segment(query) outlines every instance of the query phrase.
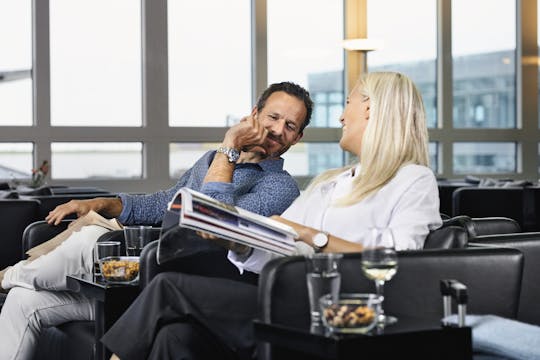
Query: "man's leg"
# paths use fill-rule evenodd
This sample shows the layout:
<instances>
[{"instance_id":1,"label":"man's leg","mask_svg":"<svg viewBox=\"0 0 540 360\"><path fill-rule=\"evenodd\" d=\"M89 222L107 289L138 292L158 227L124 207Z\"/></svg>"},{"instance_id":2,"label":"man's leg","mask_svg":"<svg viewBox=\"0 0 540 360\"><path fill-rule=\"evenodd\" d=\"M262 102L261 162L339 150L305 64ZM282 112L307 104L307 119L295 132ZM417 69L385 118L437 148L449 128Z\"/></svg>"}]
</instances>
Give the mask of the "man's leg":
<instances>
[{"instance_id":1,"label":"man's leg","mask_svg":"<svg viewBox=\"0 0 540 360\"><path fill-rule=\"evenodd\" d=\"M122 359L146 359L152 348L154 340L161 328L168 324L179 322L193 322L212 333L216 340L222 343L235 351L250 352L255 345L252 321L257 312L257 286L226 279L212 278L176 273L162 273L155 277L124 314L102 338L102 342L114 353Z\"/></svg>"},{"instance_id":2,"label":"man's leg","mask_svg":"<svg viewBox=\"0 0 540 360\"><path fill-rule=\"evenodd\" d=\"M26 261L21 261L6 271L1 285L5 289L13 288L18 286L33 289L60 290L66 290L66 275L76 275L80 274L91 273L93 269L93 250L95 243L100 236L110 230L96 225L84 226L80 231L74 233L59 246L51 252L36 259L30 262Z\"/></svg>"},{"instance_id":3,"label":"man's leg","mask_svg":"<svg viewBox=\"0 0 540 360\"><path fill-rule=\"evenodd\" d=\"M17 287L10 291L0 313L0 359L31 359L41 332L42 328L54 326L70 321L79 320L94 320L94 307L92 302L86 298L78 294L65 291L58 292L44 291L38 291Z\"/></svg>"}]
</instances>

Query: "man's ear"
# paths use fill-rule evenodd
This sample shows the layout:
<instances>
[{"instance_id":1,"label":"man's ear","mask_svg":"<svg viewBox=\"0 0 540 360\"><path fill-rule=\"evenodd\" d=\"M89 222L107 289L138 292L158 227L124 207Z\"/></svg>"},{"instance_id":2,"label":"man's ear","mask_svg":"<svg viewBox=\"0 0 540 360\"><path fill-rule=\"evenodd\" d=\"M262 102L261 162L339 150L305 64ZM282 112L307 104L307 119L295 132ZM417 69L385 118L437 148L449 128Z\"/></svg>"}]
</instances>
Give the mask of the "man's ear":
<instances>
[{"instance_id":1,"label":"man's ear","mask_svg":"<svg viewBox=\"0 0 540 360\"><path fill-rule=\"evenodd\" d=\"M251 112L251 116L256 116L254 115L258 114L258 110L257 106L254 106Z\"/></svg>"}]
</instances>

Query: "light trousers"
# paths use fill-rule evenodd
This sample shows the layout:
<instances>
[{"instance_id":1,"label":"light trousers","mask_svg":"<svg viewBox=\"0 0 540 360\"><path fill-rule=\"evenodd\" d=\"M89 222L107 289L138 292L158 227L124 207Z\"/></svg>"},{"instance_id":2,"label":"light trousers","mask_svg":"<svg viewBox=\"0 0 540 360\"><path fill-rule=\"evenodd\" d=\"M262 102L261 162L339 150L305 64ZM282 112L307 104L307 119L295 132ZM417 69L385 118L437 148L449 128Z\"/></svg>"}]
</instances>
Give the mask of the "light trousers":
<instances>
[{"instance_id":1,"label":"light trousers","mask_svg":"<svg viewBox=\"0 0 540 360\"><path fill-rule=\"evenodd\" d=\"M94 320L94 309L92 301L78 294L66 291L66 275L90 274L93 270L93 249L98 237L110 230L96 225L89 225L74 233L53 251L31 262L21 261L7 271L2 282L2 287L10 290L0 313L0 360L31 359L41 332L43 328L59 325L66 322L78 320Z\"/></svg>"}]
</instances>

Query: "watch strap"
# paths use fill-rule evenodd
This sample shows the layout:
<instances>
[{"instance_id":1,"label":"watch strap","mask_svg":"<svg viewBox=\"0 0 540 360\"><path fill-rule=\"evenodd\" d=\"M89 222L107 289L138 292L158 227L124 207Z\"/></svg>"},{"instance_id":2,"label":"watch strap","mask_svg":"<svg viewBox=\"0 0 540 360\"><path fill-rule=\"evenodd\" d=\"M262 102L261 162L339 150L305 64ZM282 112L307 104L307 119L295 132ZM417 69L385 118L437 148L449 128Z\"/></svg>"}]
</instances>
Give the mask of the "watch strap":
<instances>
[{"instance_id":1,"label":"watch strap","mask_svg":"<svg viewBox=\"0 0 540 360\"><path fill-rule=\"evenodd\" d=\"M220 146L217 150L218 154L219 153L225 154L228 158L229 163L236 163L238 160L240 155L239 151L233 148L222 146Z\"/></svg>"}]
</instances>

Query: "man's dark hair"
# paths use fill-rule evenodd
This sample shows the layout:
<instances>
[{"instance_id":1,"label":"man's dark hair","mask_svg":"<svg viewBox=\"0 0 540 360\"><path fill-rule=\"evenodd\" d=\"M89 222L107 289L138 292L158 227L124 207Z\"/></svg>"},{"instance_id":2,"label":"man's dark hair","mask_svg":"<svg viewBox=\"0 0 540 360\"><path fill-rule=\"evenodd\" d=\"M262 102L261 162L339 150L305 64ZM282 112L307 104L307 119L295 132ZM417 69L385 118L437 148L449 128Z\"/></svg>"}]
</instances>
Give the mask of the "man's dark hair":
<instances>
[{"instance_id":1,"label":"man's dark hair","mask_svg":"<svg viewBox=\"0 0 540 360\"><path fill-rule=\"evenodd\" d=\"M301 126L299 133L302 133L305 127L309 125L310 122L314 104L310 96L309 92L299 85L291 82L281 82L272 84L262 93L257 102L257 109L260 111L265 105L268 98L275 92L282 91L298 99L303 102L306 109L306 116Z\"/></svg>"}]
</instances>

